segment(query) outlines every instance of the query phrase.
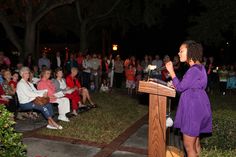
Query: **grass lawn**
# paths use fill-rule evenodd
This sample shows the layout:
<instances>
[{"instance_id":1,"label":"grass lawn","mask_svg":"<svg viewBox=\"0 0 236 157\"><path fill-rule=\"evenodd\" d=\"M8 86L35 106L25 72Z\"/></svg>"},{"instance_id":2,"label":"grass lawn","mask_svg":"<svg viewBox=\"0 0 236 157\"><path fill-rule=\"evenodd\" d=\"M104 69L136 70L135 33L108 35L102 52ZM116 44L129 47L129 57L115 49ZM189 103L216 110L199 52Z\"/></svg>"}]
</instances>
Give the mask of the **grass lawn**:
<instances>
[{"instance_id":1,"label":"grass lawn","mask_svg":"<svg viewBox=\"0 0 236 157\"><path fill-rule=\"evenodd\" d=\"M115 91L110 94L108 93L96 93L92 94L92 98L99 106L99 108L93 109L87 112L82 113L75 117L71 118L71 122L68 123L64 122L60 122L64 129L59 131L57 130L41 129L36 133L47 135L66 137L95 142L100 143L109 143L122 133L126 129L142 117L148 112L148 106L139 105L137 100L128 96L124 94L119 94Z\"/></svg>"},{"instance_id":2,"label":"grass lawn","mask_svg":"<svg viewBox=\"0 0 236 157\"><path fill-rule=\"evenodd\" d=\"M236 94L227 95L223 96L218 93L215 94L210 96L211 103L212 107L213 121L213 133L211 137L205 138L201 141L203 146L202 157L235 157L236 155Z\"/></svg>"}]
</instances>

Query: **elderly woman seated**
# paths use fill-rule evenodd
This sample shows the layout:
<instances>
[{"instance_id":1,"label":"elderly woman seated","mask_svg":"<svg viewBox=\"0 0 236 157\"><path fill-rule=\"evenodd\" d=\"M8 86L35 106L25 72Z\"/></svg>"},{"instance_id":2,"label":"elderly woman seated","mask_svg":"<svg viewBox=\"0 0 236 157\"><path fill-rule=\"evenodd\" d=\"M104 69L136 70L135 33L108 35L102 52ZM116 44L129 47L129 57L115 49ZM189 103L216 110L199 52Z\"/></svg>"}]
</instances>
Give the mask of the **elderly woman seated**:
<instances>
[{"instance_id":1,"label":"elderly woman seated","mask_svg":"<svg viewBox=\"0 0 236 157\"><path fill-rule=\"evenodd\" d=\"M69 88L72 88L76 90L74 91L77 91L82 97L82 104L86 104L87 99L90 105L90 107L96 108L97 106L92 100L89 93L87 88L81 86L80 82L77 77L78 71L79 70L75 67L72 67L71 70L71 74L66 77L66 83Z\"/></svg>"},{"instance_id":2,"label":"elderly woman seated","mask_svg":"<svg viewBox=\"0 0 236 157\"><path fill-rule=\"evenodd\" d=\"M91 99L87 89L83 87L80 86L80 82L79 81L76 77L78 70L77 68L72 68L71 70L71 74L67 76L66 81L63 77L63 74L62 69L59 68L55 70L56 79L53 81L56 87L57 91L62 91L72 102L72 107L73 111L72 114L77 115L77 110L79 107L83 107L87 99L91 105L90 107L96 107L96 106ZM80 99L80 94L82 97L82 103L84 104L81 104Z\"/></svg>"},{"instance_id":3,"label":"elderly woman seated","mask_svg":"<svg viewBox=\"0 0 236 157\"><path fill-rule=\"evenodd\" d=\"M22 111L23 110L32 110L32 109L40 111L44 116L47 119L48 123L47 128L50 129L62 129L62 126L59 125L52 119L53 113L52 107L50 103L47 104L42 106L34 104L33 100L37 97L46 97L47 95L47 94L46 90L37 90L34 86L33 84L28 81L29 77L30 71L28 67L22 67L20 70L20 76L23 78L18 82L16 90L18 98L20 104L19 105Z\"/></svg>"},{"instance_id":4,"label":"elderly woman seated","mask_svg":"<svg viewBox=\"0 0 236 157\"><path fill-rule=\"evenodd\" d=\"M51 75L51 70L47 68L45 68L41 73L41 79L38 83L37 87L40 91L41 90L47 89L49 98L51 103L58 103L58 108L59 114L58 118L59 120L69 122L69 120L66 116L66 113L70 112L70 103L68 98L64 97L64 94L61 92L56 92L56 88L52 81L50 80L49 79Z\"/></svg>"}]
</instances>

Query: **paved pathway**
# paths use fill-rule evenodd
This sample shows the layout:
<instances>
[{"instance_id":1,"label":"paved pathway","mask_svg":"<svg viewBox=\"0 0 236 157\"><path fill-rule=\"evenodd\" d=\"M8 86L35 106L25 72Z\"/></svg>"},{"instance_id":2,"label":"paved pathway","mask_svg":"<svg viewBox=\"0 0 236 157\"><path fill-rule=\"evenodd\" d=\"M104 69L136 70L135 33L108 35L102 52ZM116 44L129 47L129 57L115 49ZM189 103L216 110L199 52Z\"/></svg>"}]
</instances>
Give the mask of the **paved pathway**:
<instances>
[{"instance_id":1,"label":"paved pathway","mask_svg":"<svg viewBox=\"0 0 236 157\"><path fill-rule=\"evenodd\" d=\"M23 142L27 145L27 156L30 157L94 157L139 157L147 157L147 127L146 121L147 123L147 117L144 117L138 121L108 145L101 145L82 141L78 140L78 141L68 139L56 138L52 138L45 136L40 136L35 134L35 130L39 129L46 125L46 121L41 117L36 120L32 120L28 119L23 121L18 119L15 129L19 132L23 132L24 136Z\"/></svg>"},{"instance_id":2,"label":"paved pathway","mask_svg":"<svg viewBox=\"0 0 236 157\"><path fill-rule=\"evenodd\" d=\"M32 120L18 121L16 126L16 130L24 133L24 138L23 142L27 145L27 156L30 157L147 157L147 130L148 132L147 115L141 119L131 126L114 140L110 143L106 145L97 144L84 141L65 138L59 138L44 136L36 135L34 130L40 129L40 128L45 126L46 124L45 120L42 117L36 120Z\"/></svg>"}]
</instances>

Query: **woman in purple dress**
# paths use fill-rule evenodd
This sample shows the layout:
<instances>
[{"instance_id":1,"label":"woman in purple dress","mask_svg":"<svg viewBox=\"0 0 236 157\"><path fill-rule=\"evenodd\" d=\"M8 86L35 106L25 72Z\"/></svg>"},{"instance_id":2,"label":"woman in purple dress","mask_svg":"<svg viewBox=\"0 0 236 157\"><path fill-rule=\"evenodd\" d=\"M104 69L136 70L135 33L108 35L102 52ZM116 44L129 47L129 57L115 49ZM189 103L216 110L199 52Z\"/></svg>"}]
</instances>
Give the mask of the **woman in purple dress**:
<instances>
[{"instance_id":1,"label":"woman in purple dress","mask_svg":"<svg viewBox=\"0 0 236 157\"><path fill-rule=\"evenodd\" d=\"M190 67L184 76L182 80L178 79L174 71L173 64L171 61L166 64L166 67L169 72L171 77L173 81L173 84L176 90L181 93L178 107L174 124L175 127L180 129L183 135L184 146L189 157L196 157L200 155L200 148L201 150L199 135L202 133L212 133L212 116L210 104L209 99L205 91L207 84L207 75L204 66L200 63L203 55L202 48L201 44L197 43L194 41L189 40L184 42L181 46L178 54L181 62L187 62Z\"/></svg>"}]
</instances>

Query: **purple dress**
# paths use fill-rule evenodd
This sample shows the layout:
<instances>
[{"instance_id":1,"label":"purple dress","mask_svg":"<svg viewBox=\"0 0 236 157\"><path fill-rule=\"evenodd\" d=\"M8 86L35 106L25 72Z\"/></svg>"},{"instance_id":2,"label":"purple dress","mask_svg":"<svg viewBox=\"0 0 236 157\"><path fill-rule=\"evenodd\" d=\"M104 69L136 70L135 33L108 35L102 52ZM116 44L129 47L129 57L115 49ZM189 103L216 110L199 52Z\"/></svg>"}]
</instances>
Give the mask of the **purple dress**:
<instances>
[{"instance_id":1,"label":"purple dress","mask_svg":"<svg viewBox=\"0 0 236 157\"><path fill-rule=\"evenodd\" d=\"M210 104L209 99L205 91L205 89L207 85L207 75L204 67L205 66L196 64L192 66L191 66L187 72L185 74L181 82L177 77L173 78L173 84L178 92L182 93L181 94L177 111L174 124L174 127L179 128L180 128L181 132L184 134L195 137L199 136L200 133L211 133L212 131L212 117L211 108Z\"/></svg>"}]
</instances>

